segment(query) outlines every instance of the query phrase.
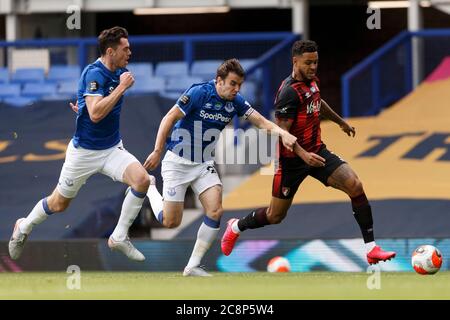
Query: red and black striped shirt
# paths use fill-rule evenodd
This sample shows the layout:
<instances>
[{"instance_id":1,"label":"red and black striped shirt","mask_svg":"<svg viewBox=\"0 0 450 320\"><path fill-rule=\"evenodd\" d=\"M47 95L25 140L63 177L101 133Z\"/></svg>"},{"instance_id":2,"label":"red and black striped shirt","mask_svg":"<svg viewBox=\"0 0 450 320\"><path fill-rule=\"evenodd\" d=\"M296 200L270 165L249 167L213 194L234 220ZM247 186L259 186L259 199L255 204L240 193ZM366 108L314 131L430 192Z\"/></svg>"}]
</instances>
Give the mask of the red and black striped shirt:
<instances>
[{"instance_id":1,"label":"red and black striped shirt","mask_svg":"<svg viewBox=\"0 0 450 320\"><path fill-rule=\"evenodd\" d=\"M297 137L297 141L302 148L309 152L318 152L323 143L321 140L320 117L321 98L319 87L319 79L316 77L309 81L299 81L289 76L282 83L278 90L275 102L275 106L276 110L275 115L277 119L291 119L293 122L290 128L289 132ZM280 157L298 157L295 153L290 151L284 147L280 140Z\"/></svg>"}]
</instances>

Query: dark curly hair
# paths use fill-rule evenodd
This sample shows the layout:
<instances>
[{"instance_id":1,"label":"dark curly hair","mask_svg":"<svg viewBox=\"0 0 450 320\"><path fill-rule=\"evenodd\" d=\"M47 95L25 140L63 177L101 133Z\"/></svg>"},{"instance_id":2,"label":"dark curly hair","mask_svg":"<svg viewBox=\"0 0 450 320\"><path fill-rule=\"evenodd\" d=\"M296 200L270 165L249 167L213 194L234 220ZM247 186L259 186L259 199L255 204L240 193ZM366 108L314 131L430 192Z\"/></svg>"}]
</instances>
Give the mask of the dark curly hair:
<instances>
[{"instance_id":1,"label":"dark curly hair","mask_svg":"<svg viewBox=\"0 0 450 320\"><path fill-rule=\"evenodd\" d=\"M292 52L292 56L296 56L301 55L306 52L317 52L318 50L318 46L315 41L309 40L298 40L293 44L291 54Z\"/></svg>"},{"instance_id":2,"label":"dark curly hair","mask_svg":"<svg viewBox=\"0 0 450 320\"><path fill-rule=\"evenodd\" d=\"M101 55L105 55L106 53L107 48L111 47L115 49L120 43L120 39L123 38L128 38L128 33L126 29L118 26L115 26L115 27L108 29L102 31L98 37L98 42L99 48Z\"/></svg>"}]
</instances>

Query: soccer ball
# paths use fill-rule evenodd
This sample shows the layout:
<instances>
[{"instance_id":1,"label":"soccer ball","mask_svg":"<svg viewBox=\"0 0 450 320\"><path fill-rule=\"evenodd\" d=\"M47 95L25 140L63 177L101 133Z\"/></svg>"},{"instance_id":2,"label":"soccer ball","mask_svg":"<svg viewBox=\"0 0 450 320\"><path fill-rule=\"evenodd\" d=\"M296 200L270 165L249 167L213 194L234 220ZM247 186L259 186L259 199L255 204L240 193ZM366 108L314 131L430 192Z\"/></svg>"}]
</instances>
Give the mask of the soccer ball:
<instances>
[{"instance_id":1,"label":"soccer ball","mask_svg":"<svg viewBox=\"0 0 450 320\"><path fill-rule=\"evenodd\" d=\"M267 269L268 272L290 272L291 268L289 261L286 258L279 256L273 258L268 262Z\"/></svg>"},{"instance_id":2,"label":"soccer ball","mask_svg":"<svg viewBox=\"0 0 450 320\"><path fill-rule=\"evenodd\" d=\"M415 249L412 255L411 263L415 271L421 275L434 274L439 271L442 264L442 255L438 249L431 245L422 245Z\"/></svg>"}]
</instances>

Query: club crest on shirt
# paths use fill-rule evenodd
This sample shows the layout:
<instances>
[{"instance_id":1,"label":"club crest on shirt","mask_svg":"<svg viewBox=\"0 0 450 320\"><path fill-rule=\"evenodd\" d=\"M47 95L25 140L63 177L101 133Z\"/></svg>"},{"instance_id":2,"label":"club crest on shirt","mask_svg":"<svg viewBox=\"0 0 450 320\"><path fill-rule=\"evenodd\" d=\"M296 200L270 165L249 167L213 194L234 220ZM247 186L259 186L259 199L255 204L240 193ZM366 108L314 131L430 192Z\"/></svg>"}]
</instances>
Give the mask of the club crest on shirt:
<instances>
[{"instance_id":1,"label":"club crest on shirt","mask_svg":"<svg viewBox=\"0 0 450 320\"><path fill-rule=\"evenodd\" d=\"M91 81L89 84L89 91L97 91L99 87L99 86L98 82L94 81Z\"/></svg>"},{"instance_id":2,"label":"club crest on shirt","mask_svg":"<svg viewBox=\"0 0 450 320\"><path fill-rule=\"evenodd\" d=\"M232 102L227 102L225 106L225 110L230 113L234 111L234 107Z\"/></svg>"},{"instance_id":3,"label":"club crest on shirt","mask_svg":"<svg viewBox=\"0 0 450 320\"><path fill-rule=\"evenodd\" d=\"M189 102L190 98L189 96L185 95L184 95L179 99L181 103L185 105Z\"/></svg>"},{"instance_id":4,"label":"club crest on shirt","mask_svg":"<svg viewBox=\"0 0 450 320\"><path fill-rule=\"evenodd\" d=\"M288 196L290 192L290 188L288 187L282 187L282 194L286 197Z\"/></svg>"}]
</instances>

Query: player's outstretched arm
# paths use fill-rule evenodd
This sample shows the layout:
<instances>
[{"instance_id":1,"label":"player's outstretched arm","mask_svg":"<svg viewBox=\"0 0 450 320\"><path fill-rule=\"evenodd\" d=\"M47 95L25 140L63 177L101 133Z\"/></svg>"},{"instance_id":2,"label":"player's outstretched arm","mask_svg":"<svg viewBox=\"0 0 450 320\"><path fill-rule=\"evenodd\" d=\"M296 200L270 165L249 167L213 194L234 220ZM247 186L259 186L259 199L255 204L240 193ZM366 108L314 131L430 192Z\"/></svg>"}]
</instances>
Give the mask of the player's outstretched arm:
<instances>
[{"instance_id":1,"label":"player's outstretched arm","mask_svg":"<svg viewBox=\"0 0 450 320\"><path fill-rule=\"evenodd\" d=\"M271 134L273 134L281 136L283 145L292 152L297 139L297 138L271 121L267 119L258 112L255 109L248 118L251 123L260 129L265 129Z\"/></svg>"},{"instance_id":2,"label":"player's outstretched arm","mask_svg":"<svg viewBox=\"0 0 450 320\"><path fill-rule=\"evenodd\" d=\"M355 128L351 126L342 118L327 104L325 100L322 99L321 102L321 110L320 108L321 113L324 117L325 118L330 120L334 122L339 125L344 132L349 136L353 135L353 137L354 137L356 133Z\"/></svg>"},{"instance_id":3,"label":"player's outstretched arm","mask_svg":"<svg viewBox=\"0 0 450 320\"><path fill-rule=\"evenodd\" d=\"M184 117L184 113L180 109L179 107L175 105L169 111L163 118L160 124L158 131L154 149L147 158L144 164L144 168L148 170L154 170L159 164L161 157L167 138L173 127L177 121Z\"/></svg>"}]
</instances>

